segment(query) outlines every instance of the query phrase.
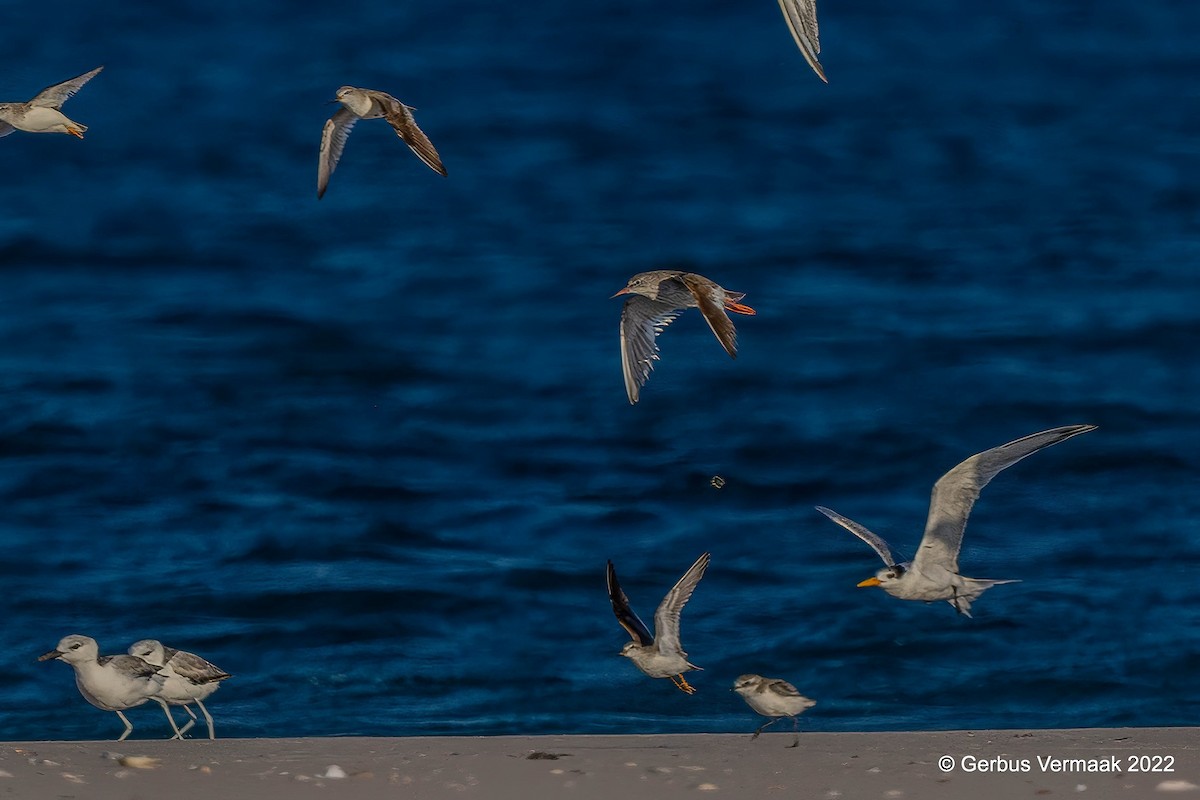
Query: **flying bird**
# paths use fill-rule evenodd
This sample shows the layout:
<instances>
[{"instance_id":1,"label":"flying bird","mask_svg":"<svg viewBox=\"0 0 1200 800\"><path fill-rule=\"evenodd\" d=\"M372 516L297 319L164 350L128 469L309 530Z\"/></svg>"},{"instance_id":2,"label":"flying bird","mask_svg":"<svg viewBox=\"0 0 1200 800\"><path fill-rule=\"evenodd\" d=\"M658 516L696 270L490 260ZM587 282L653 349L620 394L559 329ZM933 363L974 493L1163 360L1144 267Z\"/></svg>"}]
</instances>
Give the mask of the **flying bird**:
<instances>
[{"instance_id":1,"label":"flying bird","mask_svg":"<svg viewBox=\"0 0 1200 800\"><path fill-rule=\"evenodd\" d=\"M409 148L431 169L443 176L447 174L437 150L416 123L412 113L414 108L406 105L391 95L381 91L344 86L338 89L334 101L343 104L324 125L319 156L318 181L318 200L325 192L330 178L337 166L347 139L356 123L361 119L384 118Z\"/></svg>"},{"instance_id":2,"label":"flying bird","mask_svg":"<svg viewBox=\"0 0 1200 800\"><path fill-rule=\"evenodd\" d=\"M629 658L643 672L652 678L670 678L676 687L688 694L694 694L696 690L683 677L684 672L702 669L690 663L680 641L680 614L705 572L710 560L710 554L706 552L700 556L664 598L655 612L655 631L653 635L632 609L627 598L618 581L615 569L610 559L607 564L607 583L610 600L617 620L633 639L620 650L620 655Z\"/></svg>"},{"instance_id":3,"label":"flying bird","mask_svg":"<svg viewBox=\"0 0 1200 800\"><path fill-rule=\"evenodd\" d=\"M796 44L811 67L823 82L828 83L823 69L818 60L820 50L819 35L815 0L778 0L785 19Z\"/></svg>"},{"instance_id":4,"label":"flying bird","mask_svg":"<svg viewBox=\"0 0 1200 800\"><path fill-rule=\"evenodd\" d=\"M622 365L628 400L635 405L653 367L653 361L659 359L656 337L686 309L698 307L716 337L731 358L737 358L736 331L726 312L730 311L745 315L756 315L755 309L738 302L745 297L745 293L729 291L706 277L693 273L669 270L656 270L635 274L623 288L612 296L633 295L624 303L620 327Z\"/></svg>"},{"instance_id":5,"label":"flying bird","mask_svg":"<svg viewBox=\"0 0 1200 800\"><path fill-rule=\"evenodd\" d=\"M61 111L62 104L79 91L83 86L104 68L100 67L71 79L44 89L28 102L0 103L0 137L7 136L15 130L37 133L66 133L82 139L87 126L69 119Z\"/></svg>"},{"instance_id":6,"label":"flying bird","mask_svg":"<svg viewBox=\"0 0 1200 800\"><path fill-rule=\"evenodd\" d=\"M970 617L971 603L992 586L1018 581L968 578L959 573L958 557L968 517L983 488L1001 471L1038 451L1083 433L1095 430L1097 426L1084 424L1060 427L1026 436L972 456L956 466L938 480L933 489L925 530L916 557L910 562L900 562L883 539L858 523L822 506L816 509L861 539L873 548L886 565L873 577L858 583L859 587L879 586L889 594L900 599L925 601L946 600L961 614Z\"/></svg>"}]
</instances>

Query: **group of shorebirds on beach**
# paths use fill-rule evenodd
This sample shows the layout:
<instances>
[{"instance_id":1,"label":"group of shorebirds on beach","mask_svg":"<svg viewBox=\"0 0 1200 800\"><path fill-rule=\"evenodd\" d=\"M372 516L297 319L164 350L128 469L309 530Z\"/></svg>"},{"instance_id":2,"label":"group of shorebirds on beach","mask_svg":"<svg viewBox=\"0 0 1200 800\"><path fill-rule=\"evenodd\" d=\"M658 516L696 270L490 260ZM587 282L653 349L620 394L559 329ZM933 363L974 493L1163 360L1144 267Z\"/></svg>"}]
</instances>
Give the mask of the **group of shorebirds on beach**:
<instances>
[{"instance_id":1,"label":"group of shorebirds on beach","mask_svg":"<svg viewBox=\"0 0 1200 800\"><path fill-rule=\"evenodd\" d=\"M817 510L868 544L886 565L858 586L877 586L900 600L947 601L958 613L969 617L972 604L987 588L1012 581L969 578L959 574L958 557L968 516L983 487L1001 471L1040 450L1096 428L1091 425L1070 425L1035 433L973 455L942 476L934 486L924 533L913 560L903 560L883 539L855 521L820 505ZM101 656L94 638L70 634L39 660L62 660L73 667L79 692L95 707L116 713L126 726L121 741L134 729L123 711L152 701L162 706L176 738L182 738L197 721L192 704L204 714L210 738L216 738L212 718L203 703L230 675L199 656L147 640L137 642L123 655ZM620 322L621 363L628 402L636 404L659 355L657 336L686 309L697 307L726 353L737 358L737 334L728 314L754 315L756 310L742 303L744 293L728 290L703 275L675 270L655 270L634 275L615 296L626 295ZM669 678L683 693L695 693L684 674L700 668L690 662L680 640L680 614L711 564L707 551L693 563L656 608L653 631L633 611L610 560L607 565L607 589L614 614L631 639L620 652L651 678ZM317 178L317 199L324 196L351 132L359 120L384 118L413 153L436 174L448 175L438 151L415 121L412 107L381 91L342 85L330 102L341 104L324 125L320 142ZM0 138L16 130L38 133L65 133L82 139L87 127L64 116L61 105L104 69L100 67L45 89L28 102L0 103ZM798 716L815 703L785 680L744 673L732 687L756 713L769 718L754 734L783 719L791 719L798 744ZM820 80L828 82L821 64L815 0L777 0L796 44ZM191 718L182 728L177 725L169 707L181 705Z\"/></svg>"},{"instance_id":2,"label":"group of shorebirds on beach","mask_svg":"<svg viewBox=\"0 0 1200 800\"><path fill-rule=\"evenodd\" d=\"M39 661L60 660L72 666L79 691L88 702L99 709L115 712L126 727L117 741L123 741L134 729L123 712L151 701L161 705L173 732L172 739L182 739L198 719L189 706L194 703L204 715L210 739L215 739L214 722L203 702L231 675L195 654L170 648L153 639L140 640L129 647L127 654L100 656L98 644L92 637L75 634L63 637L54 649L39 657ZM182 706L190 718L181 729L176 723L169 706Z\"/></svg>"}]
</instances>

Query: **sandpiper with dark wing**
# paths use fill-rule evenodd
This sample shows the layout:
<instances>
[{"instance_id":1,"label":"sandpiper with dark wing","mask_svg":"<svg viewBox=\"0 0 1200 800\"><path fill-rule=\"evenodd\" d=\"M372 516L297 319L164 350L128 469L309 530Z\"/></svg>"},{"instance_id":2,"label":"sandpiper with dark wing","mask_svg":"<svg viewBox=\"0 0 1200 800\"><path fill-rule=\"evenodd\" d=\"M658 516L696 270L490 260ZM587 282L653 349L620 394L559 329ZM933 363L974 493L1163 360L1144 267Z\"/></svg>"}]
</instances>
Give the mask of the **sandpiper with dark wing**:
<instances>
[{"instance_id":1,"label":"sandpiper with dark wing","mask_svg":"<svg viewBox=\"0 0 1200 800\"><path fill-rule=\"evenodd\" d=\"M189 706L194 702L201 710L206 720L210 739L215 739L214 724L210 714L202 701L215 692L223 681L232 676L206 660L194 654L165 646L157 640L147 639L135 643L127 650L130 655L138 657L159 668L166 678L157 696L171 705L182 706L191 718L180 731L180 737L195 724L196 718Z\"/></svg>"},{"instance_id":2,"label":"sandpiper with dark wing","mask_svg":"<svg viewBox=\"0 0 1200 800\"><path fill-rule=\"evenodd\" d=\"M37 133L66 133L82 139L87 126L69 119L61 111L62 104L79 91L81 87L101 71L104 67L99 67L88 72L71 79L44 89L28 102L0 103L0 137L6 136L16 130Z\"/></svg>"},{"instance_id":3,"label":"sandpiper with dark wing","mask_svg":"<svg viewBox=\"0 0 1200 800\"><path fill-rule=\"evenodd\" d=\"M659 359L656 337L685 309L698 307L714 334L731 358L736 358L737 350L736 331L726 312L731 311L745 315L757 314L754 309L739 302L745 297L745 293L729 291L707 278L698 274L671 270L654 270L633 275L626 286L612 296L632 295L625 303L622 313L620 331L622 364L628 399L632 405L638 402L641 387L645 384L653 367L653 362Z\"/></svg>"},{"instance_id":4,"label":"sandpiper with dark wing","mask_svg":"<svg viewBox=\"0 0 1200 800\"><path fill-rule=\"evenodd\" d=\"M338 89L334 101L343 104L324 125L319 156L318 183L318 199L325 193L330 178L337 166L347 139L356 123L361 119L385 118L396 133L425 164L442 176L448 175L437 150L416 123L412 113L414 108L406 105L391 95L381 91L344 86Z\"/></svg>"},{"instance_id":5,"label":"sandpiper with dark wing","mask_svg":"<svg viewBox=\"0 0 1200 800\"><path fill-rule=\"evenodd\" d=\"M621 587L611 560L607 564L607 583L610 600L617 620L633 639L620 650L620 655L627 657L643 672L652 678L670 678L676 687L690 695L696 691L683 677L684 672L702 669L690 663L680 641L680 614L705 572L710 560L708 552L701 555L664 598L655 612L655 630L653 635L631 608L627 597Z\"/></svg>"},{"instance_id":6,"label":"sandpiper with dark wing","mask_svg":"<svg viewBox=\"0 0 1200 800\"><path fill-rule=\"evenodd\" d=\"M778 0L785 19L796 44L807 62L822 81L829 83L817 58L820 51L819 34L816 9L816 0Z\"/></svg>"},{"instance_id":7,"label":"sandpiper with dark wing","mask_svg":"<svg viewBox=\"0 0 1200 800\"><path fill-rule=\"evenodd\" d=\"M899 599L927 601L946 600L960 613L970 618L971 603L992 586L1018 581L967 578L959 573L958 558L968 517L983 488L1001 471L1038 451L1083 433L1095 430L1097 426L1084 424L1060 427L1029 435L972 456L943 475L934 485L924 534L916 556L911 562L899 562L886 541L863 526L827 508L818 505L816 509L869 544L887 565L874 576L859 583L860 587L878 586Z\"/></svg>"},{"instance_id":8,"label":"sandpiper with dark wing","mask_svg":"<svg viewBox=\"0 0 1200 800\"><path fill-rule=\"evenodd\" d=\"M812 700L800 694L794 686L785 680L767 678L754 674L744 674L737 678L731 689L740 695L756 713L772 718L757 729L751 738L757 738L766 728L784 718L791 718L793 722L794 742L787 747L795 747L799 746L798 725L798 716L816 703Z\"/></svg>"},{"instance_id":9,"label":"sandpiper with dark wing","mask_svg":"<svg viewBox=\"0 0 1200 800\"><path fill-rule=\"evenodd\" d=\"M39 661L60 660L71 665L75 673L77 687L85 699L95 707L116 713L125 725L125 730L117 741L123 741L133 731L133 726L122 712L153 699L162 706L176 737L180 734L165 701L157 697L167 678L158 669L140 658L130 655L99 656L97 642L92 638L80 635L69 635L61 640L55 649L40 656Z\"/></svg>"}]
</instances>

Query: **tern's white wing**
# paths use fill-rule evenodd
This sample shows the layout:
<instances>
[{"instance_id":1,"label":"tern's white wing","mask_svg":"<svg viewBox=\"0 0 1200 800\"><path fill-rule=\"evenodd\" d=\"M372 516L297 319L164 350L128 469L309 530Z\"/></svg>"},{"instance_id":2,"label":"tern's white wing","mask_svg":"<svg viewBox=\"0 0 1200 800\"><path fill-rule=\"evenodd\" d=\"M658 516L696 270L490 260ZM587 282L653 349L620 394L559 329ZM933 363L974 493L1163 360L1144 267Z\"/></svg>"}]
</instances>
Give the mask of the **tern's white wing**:
<instances>
[{"instance_id":1,"label":"tern's white wing","mask_svg":"<svg viewBox=\"0 0 1200 800\"><path fill-rule=\"evenodd\" d=\"M629 298L624 305L621 319L620 330L622 365L628 398L631 404L636 404L639 398L640 387L646 382L652 369L652 362L659 358L655 339L667 326L677 318L682 309L638 295Z\"/></svg>"},{"instance_id":2,"label":"tern's white wing","mask_svg":"<svg viewBox=\"0 0 1200 800\"><path fill-rule=\"evenodd\" d=\"M806 60L822 81L829 83L817 58L820 52L819 35L815 0L778 0L788 26L797 45Z\"/></svg>"},{"instance_id":3,"label":"tern's white wing","mask_svg":"<svg viewBox=\"0 0 1200 800\"><path fill-rule=\"evenodd\" d=\"M860 524L826 507L816 506L817 510L861 539L873 548L888 567L895 567L897 562L888 544L880 537Z\"/></svg>"},{"instance_id":4,"label":"tern's white wing","mask_svg":"<svg viewBox=\"0 0 1200 800\"><path fill-rule=\"evenodd\" d=\"M660 654L676 654L686 658L680 640L680 615L683 608L690 598L696 586L703 576L710 560L710 553L703 553L664 598L655 613L655 645Z\"/></svg>"},{"instance_id":5,"label":"tern's white wing","mask_svg":"<svg viewBox=\"0 0 1200 800\"><path fill-rule=\"evenodd\" d=\"M44 89L29 102L30 106L39 107L58 108L69 98L79 91L81 87L101 71L104 67L100 67L76 77Z\"/></svg>"},{"instance_id":6,"label":"tern's white wing","mask_svg":"<svg viewBox=\"0 0 1200 800\"><path fill-rule=\"evenodd\" d=\"M8 135L12 133L15 129L12 125L4 122L0 122L0 138Z\"/></svg>"},{"instance_id":7,"label":"tern's white wing","mask_svg":"<svg viewBox=\"0 0 1200 800\"><path fill-rule=\"evenodd\" d=\"M983 487L1001 471L1040 450L1075 436L1096 429L1095 425L1071 425L1032 434L972 456L953 468L939 479L934 486L924 535L912 566L919 572L923 565L939 565L955 573L959 572L957 560L967 519Z\"/></svg>"},{"instance_id":8,"label":"tern's white wing","mask_svg":"<svg viewBox=\"0 0 1200 800\"><path fill-rule=\"evenodd\" d=\"M437 151L430 140L417 125L409 107L390 95L382 92L369 91L384 113L385 118L405 144L409 146L413 153L432 169L443 176L448 175Z\"/></svg>"},{"instance_id":9,"label":"tern's white wing","mask_svg":"<svg viewBox=\"0 0 1200 800\"><path fill-rule=\"evenodd\" d=\"M345 143L359 117L344 107L338 109L324 125L319 156L318 183L318 200L325 193L329 180L340 160Z\"/></svg>"}]
</instances>

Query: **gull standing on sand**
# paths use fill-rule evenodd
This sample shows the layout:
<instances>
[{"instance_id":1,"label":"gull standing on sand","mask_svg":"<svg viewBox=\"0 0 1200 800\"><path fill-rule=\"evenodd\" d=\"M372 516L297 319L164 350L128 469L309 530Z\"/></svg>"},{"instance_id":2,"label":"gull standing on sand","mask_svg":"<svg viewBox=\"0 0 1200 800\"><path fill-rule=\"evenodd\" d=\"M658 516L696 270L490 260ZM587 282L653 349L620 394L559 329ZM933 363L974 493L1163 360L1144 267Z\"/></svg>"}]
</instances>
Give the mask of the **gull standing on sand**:
<instances>
[{"instance_id":1,"label":"gull standing on sand","mask_svg":"<svg viewBox=\"0 0 1200 800\"><path fill-rule=\"evenodd\" d=\"M607 564L607 583L610 600L617 620L633 639L624 646L619 654L632 660L641 671L653 678L670 678L676 687L688 694L694 694L696 690L683 677L683 672L702 669L689 662L680 642L680 614L705 572L710 560L710 554L706 552L700 556L660 603L655 614L655 631L653 635L632 609L626 596L619 583L611 559Z\"/></svg>"},{"instance_id":2,"label":"gull standing on sand","mask_svg":"<svg viewBox=\"0 0 1200 800\"><path fill-rule=\"evenodd\" d=\"M772 679L754 674L744 674L737 678L731 690L740 695L754 711L761 715L773 718L759 727L750 738L757 738L764 729L786 717L792 718L795 741L787 747L795 747L799 746L798 725L798 716L807 709L815 705L815 701L801 695L793 685L781 679Z\"/></svg>"},{"instance_id":3,"label":"gull standing on sand","mask_svg":"<svg viewBox=\"0 0 1200 800\"><path fill-rule=\"evenodd\" d=\"M148 639L137 642L130 646L128 653L142 659L151 665L159 668L167 676L157 696L169 704L182 706L191 718L179 732L181 738L195 724L196 716L188 706L194 702L199 706L206 720L210 739L215 739L213 720L202 701L216 691L222 681L233 676L195 654L166 647L157 640Z\"/></svg>"},{"instance_id":4,"label":"gull standing on sand","mask_svg":"<svg viewBox=\"0 0 1200 800\"><path fill-rule=\"evenodd\" d=\"M125 725L125 731L116 741L124 741L133 730L133 726L122 712L151 700L158 702L164 711L177 738L180 734L166 703L157 696L167 678L158 669L140 658L130 655L98 656L98 645L94 639L80 635L70 635L63 638L55 649L40 656L39 661L60 660L70 664L74 670L78 689L89 703L102 710L115 712Z\"/></svg>"},{"instance_id":5,"label":"gull standing on sand","mask_svg":"<svg viewBox=\"0 0 1200 800\"><path fill-rule=\"evenodd\" d=\"M859 583L858 587L879 586L891 595L900 599L925 601L946 600L961 614L970 617L971 603L992 586L1018 581L967 578L959 573L958 557L968 517L981 491L999 472L1038 451L1080 434L1095 430L1097 426L1084 424L1060 427L1026 436L972 456L943 475L934 485L924 534L916 556L911 562L898 563L887 543L865 527L825 507L818 506L817 510L859 537L874 549L887 566L873 577Z\"/></svg>"},{"instance_id":6,"label":"gull standing on sand","mask_svg":"<svg viewBox=\"0 0 1200 800\"><path fill-rule=\"evenodd\" d=\"M778 0L782 12L796 44L811 67L823 82L829 83L817 57L820 52L819 35L815 0Z\"/></svg>"},{"instance_id":7,"label":"gull standing on sand","mask_svg":"<svg viewBox=\"0 0 1200 800\"><path fill-rule=\"evenodd\" d=\"M16 130L37 133L66 133L82 139L87 126L71 120L61 113L61 105L104 68L99 67L79 76L44 89L28 102L0 103L0 137L6 136Z\"/></svg>"},{"instance_id":8,"label":"gull standing on sand","mask_svg":"<svg viewBox=\"0 0 1200 800\"><path fill-rule=\"evenodd\" d=\"M659 359L656 337L686 309L698 307L714 334L731 358L737 358L736 331L726 311L755 316L755 309L737 302L745 297L745 293L729 291L707 278L698 274L671 270L656 270L637 274L630 279L627 285L612 296L633 295L624 304L620 328L622 365L629 403L635 404L653 366L652 362Z\"/></svg>"},{"instance_id":9,"label":"gull standing on sand","mask_svg":"<svg viewBox=\"0 0 1200 800\"><path fill-rule=\"evenodd\" d=\"M319 156L318 185L318 200L325 192L330 178L339 162L346 141L356 123L361 119L385 118L397 134L424 163L443 177L447 174L439 155L431 142L417 125L412 114L413 108L382 91L343 86L338 89L334 101L343 104L324 125Z\"/></svg>"}]
</instances>

